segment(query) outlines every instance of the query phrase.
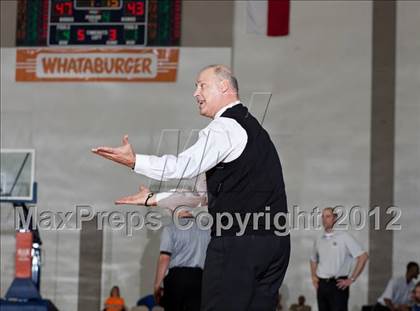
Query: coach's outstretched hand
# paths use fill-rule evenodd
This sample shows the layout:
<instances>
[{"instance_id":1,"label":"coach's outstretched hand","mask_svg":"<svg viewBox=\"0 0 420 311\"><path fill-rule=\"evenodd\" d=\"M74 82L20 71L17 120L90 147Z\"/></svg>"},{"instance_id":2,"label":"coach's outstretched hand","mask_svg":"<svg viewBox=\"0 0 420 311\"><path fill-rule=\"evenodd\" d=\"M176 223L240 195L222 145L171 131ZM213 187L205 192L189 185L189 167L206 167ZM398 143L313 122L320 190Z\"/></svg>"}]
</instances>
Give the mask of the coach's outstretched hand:
<instances>
[{"instance_id":1,"label":"coach's outstretched hand","mask_svg":"<svg viewBox=\"0 0 420 311\"><path fill-rule=\"evenodd\" d=\"M144 186L140 186L139 192L133 195L124 197L117 200L115 202L116 205L133 205L146 206L146 199L147 201L147 206L158 206L157 196L150 191L150 189ZM194 216L190 211L181 207L176 209L172 211L173 215L179 218L189 218ZM151 195L148 201L147 199L150 193Z\"/></svg>"},{"instance_id":2,"label":"coach's outstretched hand","mask_svg":"<svg viewBox=\"0 0 420 311\"><path fill-rule=\"evenodd\" d=\"M124 197L119 199L115 201L115 204L138 205L145 205L145 202L148 196L151 192L150 191L147 187L141 186L140 185L139 192L133 195ZM155 206L156 204L156 195L152 195L148 201L148 206Z\"/></svg>"},{"instance_id":3,"label":"coach's outstretched hand","mask_svg":"<svg viewBox=\"0 0 420 311\"><path fill-rule=\"evenodd\" d=\"M102 146L97 148L93 148L92 151L94 153L118 163L122 164L131 168L134 168L135 162L135 154L133 149L131 145L128 141L128 135L124 135L122 142L123 144L122 146L113 148L111 147L106 147Z\"/></svg>"}]
</instances>

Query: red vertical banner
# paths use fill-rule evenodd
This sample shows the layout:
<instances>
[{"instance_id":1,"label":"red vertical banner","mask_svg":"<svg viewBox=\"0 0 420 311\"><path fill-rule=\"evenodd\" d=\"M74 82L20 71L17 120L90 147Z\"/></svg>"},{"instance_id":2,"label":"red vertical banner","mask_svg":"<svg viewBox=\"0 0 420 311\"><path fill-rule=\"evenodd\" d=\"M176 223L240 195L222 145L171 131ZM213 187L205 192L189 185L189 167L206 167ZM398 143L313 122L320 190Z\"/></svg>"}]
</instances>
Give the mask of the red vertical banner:
<instances>
[{"instance_id":1,"label":"red vertical banner","mask_svg":"<svg viewBox=\"0 0 420 311\"><path fill-rule=\"evenodd\" d=\"M32 245L32 232L17 232L16 235L16 249L15 264L16 278L31 278L32 274L31 269L32 271L32 259L31 255Z\"/></svg>"},{"instance_id":2,"label":"red vertical banner","mask_svg":"<svg viewBox=\"0 0 420 311\"><path fill-rule=\"evenodd\" d=\"M268 0L268 10L267 33L268 36L284 36L289 34L289 27L290 5L290 0Z\"/></svg>"}]
</instances>

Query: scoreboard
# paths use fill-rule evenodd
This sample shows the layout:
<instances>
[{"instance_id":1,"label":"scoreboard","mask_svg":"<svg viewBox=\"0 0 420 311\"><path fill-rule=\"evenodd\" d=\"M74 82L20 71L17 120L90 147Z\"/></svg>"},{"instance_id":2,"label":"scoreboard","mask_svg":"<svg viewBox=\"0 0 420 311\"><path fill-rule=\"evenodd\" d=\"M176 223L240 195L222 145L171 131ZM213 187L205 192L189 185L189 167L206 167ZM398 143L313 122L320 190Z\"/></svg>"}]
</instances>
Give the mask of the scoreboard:
<instances>
[{"instance_id":1,"label":"scoreboard","mask_svg":"<svg viewBox=\"0 0 420 311\"><path fill-rule=\"evenodd\" d=\"M17 28L17 46L115 46L179 45L180 33L180 16L181 0L19 0L18 5Z\"/></svg>"},{"instance_id":2,"label":"scoreboard","mask_svg":"<svg viewBox=\"0 0 420 311\"><path fill-rule=\"evenodd\" d=\"M147 0L130 0L126 1L120 0L51 0L49 10L48 41L48 45L145 45L146 41L146 24Z\"/></svg>"}]
</instances>

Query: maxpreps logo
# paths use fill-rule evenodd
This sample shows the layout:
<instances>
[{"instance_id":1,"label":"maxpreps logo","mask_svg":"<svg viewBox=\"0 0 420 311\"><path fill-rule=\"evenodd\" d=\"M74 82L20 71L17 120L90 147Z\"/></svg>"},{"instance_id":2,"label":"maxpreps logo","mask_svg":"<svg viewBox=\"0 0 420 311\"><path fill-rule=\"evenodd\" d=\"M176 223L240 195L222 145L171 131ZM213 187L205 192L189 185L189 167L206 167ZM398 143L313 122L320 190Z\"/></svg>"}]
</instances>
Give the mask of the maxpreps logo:
<instances>
[{"instance_id":1,"label":"maxpreps logo","mask_svg":"<svg viewBox=\"0 0 420 311\"><path fill-rule=\"evenodd\" d=\"M77 53L71 54L49 53L41 53L36 56L36 76L39 78L58 78L62 79L83 78L89 79L94 78L110 79L121 78L130 79L146 78L154 79L157 75L157 55L150 53L145 54L127 53L110 54L102 53Z\"/></svg>"}]
</instances>

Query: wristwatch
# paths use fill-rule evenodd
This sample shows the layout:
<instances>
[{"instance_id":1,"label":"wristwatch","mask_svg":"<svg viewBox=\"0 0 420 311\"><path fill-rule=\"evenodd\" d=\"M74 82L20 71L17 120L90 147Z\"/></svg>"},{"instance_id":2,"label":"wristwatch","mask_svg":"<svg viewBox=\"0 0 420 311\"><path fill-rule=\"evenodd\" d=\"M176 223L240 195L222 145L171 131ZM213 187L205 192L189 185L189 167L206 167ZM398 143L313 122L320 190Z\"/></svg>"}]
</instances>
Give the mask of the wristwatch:
<instances>
[{"instance_id":1,"label":"wristwatch","mask_svg":"<svg viewBox=\"0 0 420 311\"><path fill-rule=\"evenodd\" d=\"M154 193L152 192L150 192L147 197L145 201L145 206L151 206L149 205L148 205L148 201L152 196L153 198Z\"/></svg>"}]
</instances>

